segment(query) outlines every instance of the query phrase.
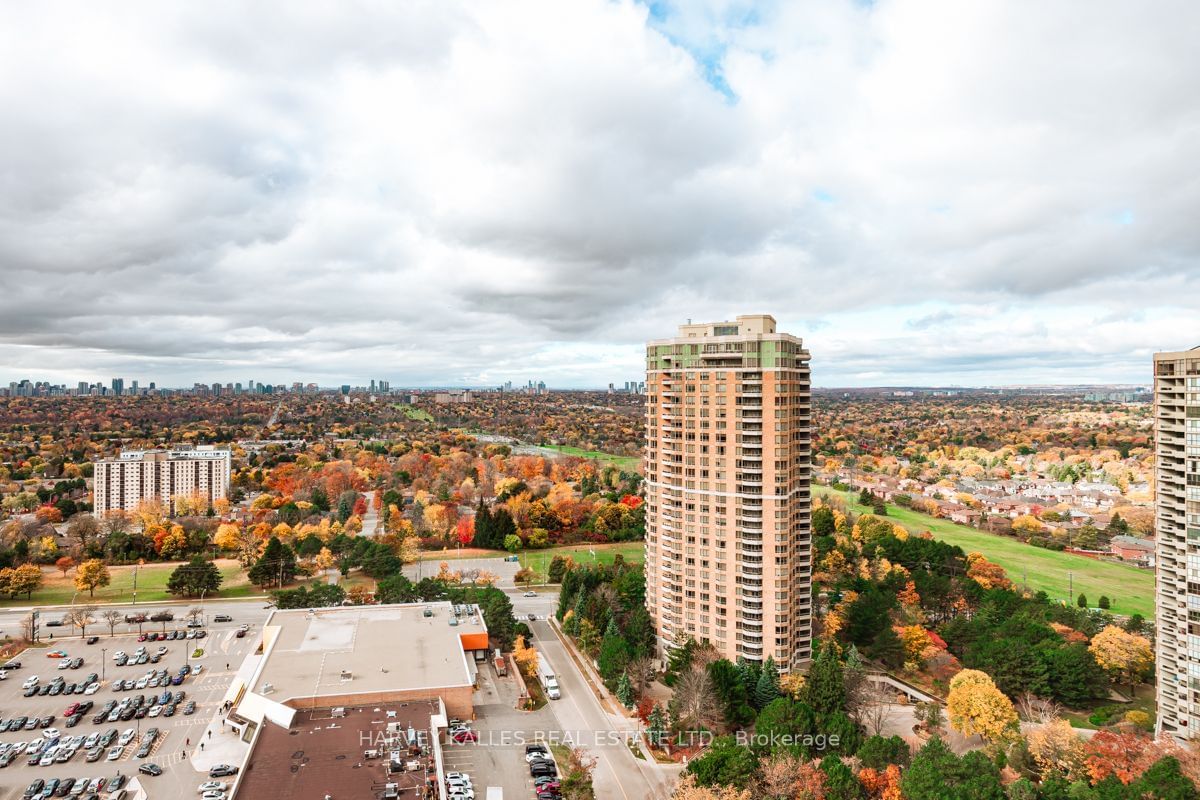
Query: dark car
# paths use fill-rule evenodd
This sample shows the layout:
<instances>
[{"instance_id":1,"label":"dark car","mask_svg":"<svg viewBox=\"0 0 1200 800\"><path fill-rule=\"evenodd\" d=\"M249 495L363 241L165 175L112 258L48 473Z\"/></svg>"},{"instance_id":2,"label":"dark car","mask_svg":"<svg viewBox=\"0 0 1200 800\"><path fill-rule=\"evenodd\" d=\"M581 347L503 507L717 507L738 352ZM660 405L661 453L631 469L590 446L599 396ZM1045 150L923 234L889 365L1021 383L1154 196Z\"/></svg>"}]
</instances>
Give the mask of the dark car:
<instances>
[{"instance_id":1,"label":"dark car","mask_svg":"<svg viewBox=\"0 0 1200 800\"><path fill-rule=\"evenodd\" d=\"M196 639L202 639L206 637L207 633L205 630L200 630L196 632Z\"/></svg>"},{"instance_id":2,"label":"dark car","mask_svg":"<svg viewBox=\"0 0 1200 800\"><path fill-rule=\"evenodd\" d=\"M21 663L18 659L7 663L1 669L6 670L16 670L21 668Z\"/></svg>"},{"instance_id":3,"label":"dark car","mask_svg":"<svg viewBox=\"0 0 1200 800\"><path fill-rule=\"evenodd\" d=\"M74 715L67 717L65 721L65 727L70 728L77 726L84 716L83 712L79 712Z\"/></svg>"},{"instance_id":4,"label":"dark car","mask_svg":"<svg viewBox=\"0 0 1200 800\"><path fill-rule=\"evenodd\" d=\"M247 631L242 629L239 629L236 633L236 638L244 638L246 635Z\"/></svg>"},{"instance_id":5,"label":"dark car","mask_svg":"<svg viewBox=\"0 0 1200 800\"><path fill-rule=\"evenodd\" d=\"M75 779L69 777L63 779L59 785L55 793L56 797L65 797L69 794L75 783Z\"/></svg>"},{"instance_id":6,"label":"dark car","mask_svg":"<svg viewBox=\"0 0 1200 800\"><path fill-rule=\"evenodd\" d=\"M138 772L144 774L152 776L160 776L163 772L161 767L153 763L144 763L138 767ZM210 771L210 776L212 776L211 769Z\"/></svg>"},{"instance_id":7,"label":"dark car","mask_svg":"<svg viewBox=\"0 0 1200 800\"><path fill-rule=\"evenodd\" d=\"M99 636L89 636L86 640L87 645L91 645L96 644L99 640Z\"/></svg>"},{"instance_id":8,"label":"dark car","mask_svg":"<svg viewBox=\"0 0 1200 800\"><path fill-rule=\"evenodd\" d=\"M147 758L151 753L154 742L144 742L136 752L134 757L137 759Z\"/></svg>"},{"instance_id":9,"label":"dark car","mask_svg":"<svg viewBox=\"0 0 1200 800\"><path fill-rule=\"evenodd\" d=\"M38 689L37 695L42 696L46 696L50 694L52 686L57 686L57 684L42 684Z\"/></svg>"},{"instance_id":10,"label":"dark car","mask_svg":"<svg viewBox=\"0 0 1200 800\"><path fill-rule=\"evenodd\" d=\"M51 726L56 719L54 715L48 715L41 718L39 722L39 728L47 728Z\"/></svg>"},{"instance_id":11,"label":"dark car","mask_svg":"<svg viewBox=\"0 0 1200 800\"><path fill-rule=\"evenodd\" d=\"M150 616L150 621L157 622L171 621L175 618L171 612L161 611Z\"/></svg>"},{"instance_id":12,"label":"dark car","mask_svg":"<svg viewBox=\"0 0 1200 800\"><path fill-rule=\"evenodd\" d=\"M124 786L127 779L127 776L126 776L120 774L109 780L106 789L109 791L116 791L120 789Z\"/></svg>"},{"instance_id":13,"label":"dark car","mask_svg":"<svg viewBox=\"0 0 1200 800\"><path fill-rule=\"evenodd\" d=\"M121 712L119 719L123 721L128 721L133 719L136 713L137 708L131 705Z\"/></svg>"},{"instance_id":14,"label":"dark car","mask_svg":"<svg viewBox=\"0 0 1200 800\"><path fill-rule=\"evenodd\" d=\"M173 703L165 707L163 713L162 711L162 716L169 717L173 716L176 711L176 707Z\"/></svg>"},{"instance_id":15,"label":"dark car","mask_svg":"<svg viewBox=\"0 0 1200 800\"><path fill-rule=\"evenodd\" d=\"M232 622L233 618L229 615L223 614L218 614L213 617L214 622Z\"/></svg>"},{"instance_id":16,"label":"dark car","mask_svg":"<svg viewBox=\"0 0 1200 800\"><path fill-rule=\"evenodd\" d=\"M37 695L39 692L39 686L32 686L27 689L23 692L24 697L31 697Z\"/></svg>"},{"instance_id":17,"label":"dark car","mask_svg":"<svg viewBox=\"0 0 1200 800\"><path fill-rule=\"evenodd\" d=\"M37 779L31 783L24 793L23 797L28 799L41 792L45 784L44 779Z\"/></svg>"},{"instance_id":18,"label":"dark car","mask_svg":"<svg viewBox=\"0 0 1200 800\"><path fill-rule=\"evenodd\" d=\"M183 713L185 715L192 715L196 709L196 705L194 701L188 701L184 708Z\"/></svg>"},{"instance_id":19,"label":"dark car","mask_svg":"<svg viewBox=\"0 0 1200 800\"><path fill-rule=\"evenodd\" d=\"M209 773L210 778L228 777L238 774L238 768L227 764L218 764L210 768Z\"/></svg>"}]
</instances>

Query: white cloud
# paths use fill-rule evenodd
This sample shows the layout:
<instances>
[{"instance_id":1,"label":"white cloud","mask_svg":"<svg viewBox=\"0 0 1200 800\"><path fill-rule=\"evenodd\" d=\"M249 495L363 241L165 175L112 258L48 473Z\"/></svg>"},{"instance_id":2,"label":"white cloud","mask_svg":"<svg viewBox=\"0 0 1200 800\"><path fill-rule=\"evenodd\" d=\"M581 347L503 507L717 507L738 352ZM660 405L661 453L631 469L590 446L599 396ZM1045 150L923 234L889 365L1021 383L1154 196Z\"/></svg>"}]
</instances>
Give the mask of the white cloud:
<instances>
[{"instance_id":1,"label":"white cloud","mask_svg":"<svg viewBox=\"0 0 1200 800\"><path fill-rule=\"evenodd\" d=\"M524 2L233 4L32 4L13 9L0 39L0 366L0 377L85 379L121 373L147 381L391 378L394 383L475 383L543 376L554 385L600 385L638 375L643 340L668 334L683 320L767 311L811 343L816 379L824 384L1146 380L1149 352L1200 343L1197 299L1200 186L1186 170L1200 152L1196 85L1200 11L1182 1L1138 9L1124 4L747 3L726 1L649 8L629 2Z\"/></svg>"}]
</instances>

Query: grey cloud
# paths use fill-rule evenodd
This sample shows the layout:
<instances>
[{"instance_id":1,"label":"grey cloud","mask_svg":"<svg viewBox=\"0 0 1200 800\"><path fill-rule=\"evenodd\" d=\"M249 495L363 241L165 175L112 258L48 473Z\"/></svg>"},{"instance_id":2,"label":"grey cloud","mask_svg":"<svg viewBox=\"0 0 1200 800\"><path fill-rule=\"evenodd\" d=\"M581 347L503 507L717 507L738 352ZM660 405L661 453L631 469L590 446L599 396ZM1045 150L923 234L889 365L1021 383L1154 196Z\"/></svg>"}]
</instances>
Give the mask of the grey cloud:
<instances>
[{"instance_id":1,"label":"grey cloud","mask_svg":"<svg viewBox=\"0 0 1200 800\"><path fill-rule=\"evenodd\" d=\"M720 4L676 8L662 24L636 4L427 2L397 6L312 2L301 5L161 4L118 10L74 4L20 7L0 36L0 337L0 364L11 379L43 363L62 374L121 369L155 379L243 378L251 364L295 378L380 375L433 382L543 370L565 383L597 385L641 369L640 342L670 334L683 319L771 311L826 354L825 375L961 373L978 377L1067 368L1073 345L1119 372L1135 364L1118 334L1074 341L1079 325L1131 325L1130 304L1144 308L1136 348L1173 333L1155 320L1195 318L1200 185L1178 177L1200 148L1193 135L1196 8L1170 2L1150 15L1105 2L1082 22L1058 7L972 6L943 17L915 4L767 4L749 13ZM735 101L716 91L692 53L717 54ZM995 310L985 323L971 318L984 304ZM1123 52L1119 70L1103 54Z\"/></svg>"}]
</instances>

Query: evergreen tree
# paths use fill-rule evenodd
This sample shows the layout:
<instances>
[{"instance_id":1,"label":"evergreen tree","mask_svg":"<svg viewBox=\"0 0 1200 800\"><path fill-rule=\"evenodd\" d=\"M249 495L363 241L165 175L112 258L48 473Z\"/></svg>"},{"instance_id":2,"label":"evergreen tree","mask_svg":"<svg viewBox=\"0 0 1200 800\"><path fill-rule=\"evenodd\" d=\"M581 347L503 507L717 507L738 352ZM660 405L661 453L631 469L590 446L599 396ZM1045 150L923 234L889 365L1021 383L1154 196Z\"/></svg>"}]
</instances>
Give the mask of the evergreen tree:
<instances>
[{"instance_id":1,"label":"evergreen tree","mask_svg":"<svg viewBox=\"0 0 1200 800\"><path fill-rule=\"evenodd\" d=\"M756 708L762 709L781 695L778 679L778 672L772 657L768 657L759 673L754 690L754 704Z\"/></svg>"},{"instance_id":2,"label":"evergreen tree","mask_svg":"<svg viewBox=\"0 0 1200 800\"><path fill-rule=\"evenodd\" d=\"M647 734L651 745L657 747L661 746L665 738L667 726L667 716L661 705L656 702L652 708L647 720Z\"/></svg>"},{"instance_id":3,"label":"evergreen tree","mask_svg":"<svg viewBox=\"0 0 1200 800\"><path fill-rule=\"evenodd\" d=\"M807 680L803 690L802 699L818 716L824 716L844 709L846 697L842 665L832 646L822 647L807 676Z\"/></svg>"},{"instance_id":4,"label":"evergreen tree","mask_svg":"<svg viewBox=\"0 0 1200 800\"><path fill-rule=\"evenodd\" d=\"M248 576L251 582L261 587L266 587L272 585L281 587L294 579L296 572L296 564L295 553L287 546L281 543L278 537L272 536L268 542L263 554L248 571Z\"/></svg>"},{"instance_id":5,"label":"evergreen tree","mask_svg":"<svg viewBox=\"0 0 1200 800\"><path fill-rule=\"evenodd\" d=\"M1179 760L1171 756L1164 756L1149 767L1145 772L1132 786L1132 796L1142 798L1153 798L1157 800L1196 800L1200 795L1192 781L1181 772Z\"/></svg>"},{"instance_id":6,"label":"evergreen tree","mask_svg":"<svg viewBox=\"0 0 1200 800\"><path fill-rule=\"evenodd\" d=\"M1077 599L1077 606L1081 608L1088 608L1088 602L1085 594L1080 593Z\"/></svg>"},{"instance_id":7,"label":"evergreen tree","mask_svg":"<svg viewBox=\"0 0 1200 800\"><path fill-rule=\"evenodd\" d=\"M474 525L474 534L472 544L475 548L494 549L493 545L492 530L493 525L491 513L481 497L476 510Z\"/></svg>"},{"instance_id":8,"label":"evergreen tree","mask_svg":"<svg viewBox=\"0 0 1200 800\"><path fill-rule=\"evenodd\" d=\"M628 673L623 672L617 684L616 694L619 701L627 708L632 708L635 701L635 697L632 685L629 678Z\"/></svg>"},{"instance_id":9,"label":"evergreen tree","mask_svg":"<svg viewBox=\"0 0 1200 800\"><path fill-rule=\"evenodd\" d=\"M825 800L862 800L866 796L862 786L853 773L841 760L838 756L830 754L820 761L820 769L825 775Z\"/></svg>"},{"instance_id":10,"label":"evergreen tree","mask_svg":"<svg viewBox=\"0 0 1200 800\"><path fill-rule=\"evenodd\" d=\"M562 583L564 573L566 570L566 561L562 556L556 555L551 559L547 572L547 578L550 583Z\"/></svg>"},{"instance_id":11,"label":"evergreen tree","mask_svg":"<svg viewBox=\"0 0 1200 800\"><path fill-rule=\"evenodd\" d=\"M215 593L219 588L223 578L220 572L214 563L200 556L195 556L188 562L177 567L172 573L167 582L167 591L172 594L194 597L203 594Z\"/></svg>"},{"instance_id":12,"label":"evergreen tree","mask_svg":"<svg viewBox=\"0 0 1200 800\"><path fill-rule=\"evenodd\" d=\"M726 723L731 727L737 727L749 724L754 718L754 712L749 703L746 687L742 683L740 674L736 666L725 658L708 663L707 670L712 681L714 693L720 702Z\"/></svg>"},{"instance_id":13,"label":"evergreen tree","mask_svg":"<svg viewBox=\"0 0 1200 800\"><path fill-rule=\"evenodd\" d=\"M678 676L690 667L697 647L696 642L689 636L685 636L681 640L677 640L669 650L667 666L663 681L668 686L673 686Z\"/></svg>"},{"instance_id":14,"label":"evergreen tree","mask_svg":"<svg viewBox=\"0 0 1200 800\"><path fill-rule=\"evenodd\" d=\"M904 656L904 647L895 631L891 625L885 625L879 632L868 649L868 654L873 658L881 662L892 669L897 669L903 664Z\"/></svg>"},{"instance_id":15,"label":"evergreen tree","mask_svg":"<svg viewBox=\"0 0 1200 800\"><path fill-rule=\"evenodd\" d=\"M504 549L506 537L518 535L517 528L508 510L501 507L495 510L490 524L491 534L491 549Z\"/></svg>"}]
</instances>

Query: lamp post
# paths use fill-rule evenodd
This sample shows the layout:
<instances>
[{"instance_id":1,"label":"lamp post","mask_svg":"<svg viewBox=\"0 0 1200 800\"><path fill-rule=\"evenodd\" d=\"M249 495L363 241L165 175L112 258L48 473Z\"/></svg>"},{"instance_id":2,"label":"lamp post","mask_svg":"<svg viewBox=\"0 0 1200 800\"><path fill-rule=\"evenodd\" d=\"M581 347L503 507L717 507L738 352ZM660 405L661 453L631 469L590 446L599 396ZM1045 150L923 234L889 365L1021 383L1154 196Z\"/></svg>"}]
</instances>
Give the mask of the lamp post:
<instances>
[{"instance_id":1,"label":"lamp post","mask_svg":"<svg viewBox=\"0 0 1200 800\"><path fill-rule=\"evenodd\" d=\"M102 653L102 669L101 680L104 681L106 674L106 648L102 647L101 649Z\"/></svg>"}]
</instances>

